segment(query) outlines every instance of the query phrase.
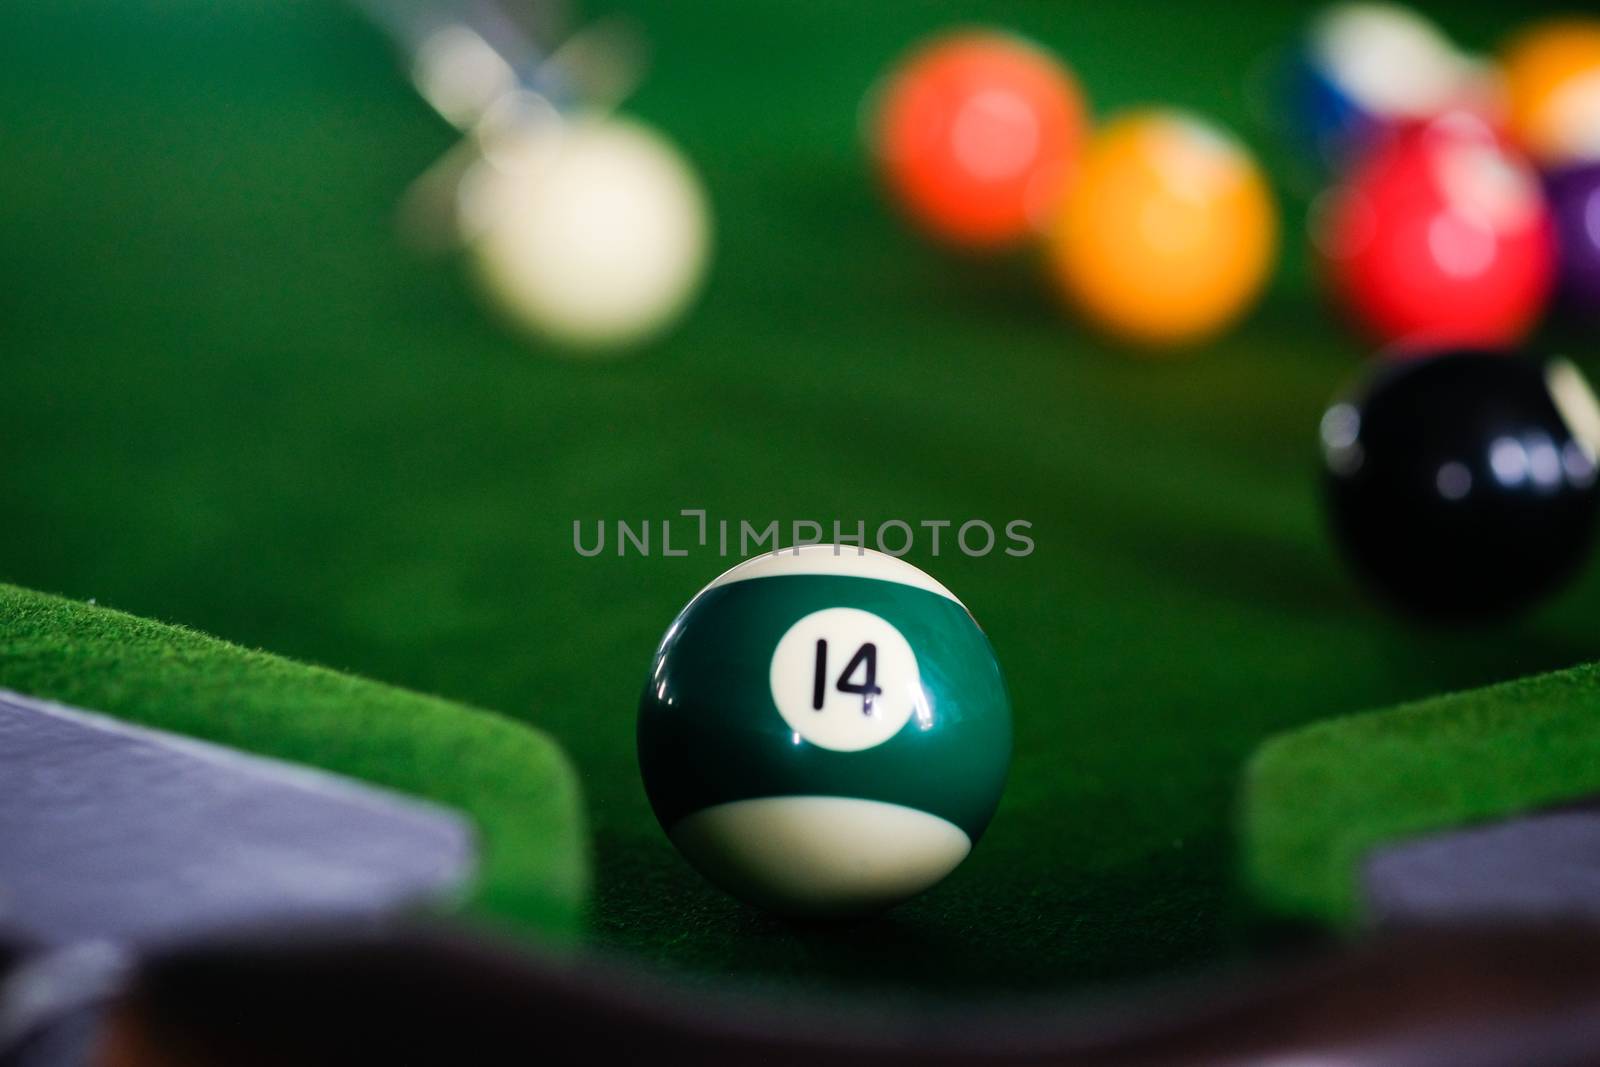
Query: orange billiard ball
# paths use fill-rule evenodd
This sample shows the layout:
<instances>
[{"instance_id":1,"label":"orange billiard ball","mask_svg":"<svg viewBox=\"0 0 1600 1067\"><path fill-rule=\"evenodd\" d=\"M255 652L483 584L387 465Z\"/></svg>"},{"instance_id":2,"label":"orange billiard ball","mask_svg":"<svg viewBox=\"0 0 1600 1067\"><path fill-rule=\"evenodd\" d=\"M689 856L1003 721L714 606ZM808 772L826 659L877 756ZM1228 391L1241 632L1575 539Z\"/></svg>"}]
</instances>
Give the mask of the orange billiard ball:
<instances>
[{"instance_id":1,"label":"orange billiard ball","mask_svg":"<svg viewBox=\"0 0 1600 1067\"><path fill-rule=\"evenodd\" d=\"M1502 59L1510 130L1521 147L1540 163L1549 166L1600 158L1600 17L1565 16L1537 23L1510 39L1502 54Z\"/></svg>"},{"instance_id":2,"label":"orange billiard ball","mask_svg":"<svg viewBox=\"0 0 1600 1067\"><path fill-rule=\"evenodd\" d=\"M868 134L876 162L890 194L913 221L931 235L958 246L989 250L1012 245L1038 232L1070 176L1086 123L1084 101L1075 77L1063 63L1038 46L1011 34L984 29L946 33L918 46L890 72L870 102Z\"/></svg>"},{"instance_id":3,"label":"orange billiard ball","mask_svg":"<svg viewBox=\"0 0 1600 1067\"><path fill-rule=\"evenodd\" d=\"M1123 340L1148 347L1176 346L1199 341L1219 331L1250 307L1270 273L1277 244L1277 214L1267 183L1246 148L1211 123L1181 110L1151 109L1132 112L1111 121L1092 138L1050 234L1049 259L1054 278L1066 296L1094 325Z\"/></svg>"}]
</instances>

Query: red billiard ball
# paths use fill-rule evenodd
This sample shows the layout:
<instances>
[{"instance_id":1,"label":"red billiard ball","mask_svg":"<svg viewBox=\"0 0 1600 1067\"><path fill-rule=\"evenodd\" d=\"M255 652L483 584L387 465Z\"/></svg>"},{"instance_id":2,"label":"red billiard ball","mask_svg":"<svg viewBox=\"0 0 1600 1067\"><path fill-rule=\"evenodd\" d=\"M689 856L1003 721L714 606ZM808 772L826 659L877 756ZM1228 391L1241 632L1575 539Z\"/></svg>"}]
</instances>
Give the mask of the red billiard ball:
<instances>
[{"instance_id":1,"label":"red billiard ball","mask_svg":"<svg viewBox=\"0 0 1600 1067\"><path fill-rule=\"evenodd\" d=\"M1076 79L1061 61L1023 38L1000 32L973 30L944 34L918 46L890 72L871 100L869 136L878 168L891 195L914 222L937 238L968 248L991 249L1011 245L1043 229L1054 210L1075 161L1086 125L1085 107Z\"/></svg>"},{"instance_id":2,"label":"red billiard ball","mask_svg":"<svg viewBox=\"0 0 1600 1067\"><path fill-rule=\"evenodd\" d=\"M1335 295L1361 325L1382 341L1404 341L1413 346L1498 346L1520 341L1543 310L1555 276L1556 250L1552 220L1535 171L1480 119L1466 114L1453 114L1402 129L1360 159L1345 182L1329 192L1314 230Z\"/></svg>"}]
</instances>

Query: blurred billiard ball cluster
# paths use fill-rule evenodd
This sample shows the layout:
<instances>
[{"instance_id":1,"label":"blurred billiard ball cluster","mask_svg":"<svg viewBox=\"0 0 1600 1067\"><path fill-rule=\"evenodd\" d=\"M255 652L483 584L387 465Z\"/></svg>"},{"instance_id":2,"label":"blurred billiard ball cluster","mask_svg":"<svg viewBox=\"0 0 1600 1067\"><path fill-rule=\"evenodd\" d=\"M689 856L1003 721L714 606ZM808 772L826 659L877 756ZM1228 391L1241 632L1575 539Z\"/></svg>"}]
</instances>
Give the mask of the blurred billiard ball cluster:
<instances>
[{"instance_id":1,"label":"blurred billiard ball cluster","mask_svg":"<svg viewBox=\"0 0 1600 1067\"><path fill-rule=\"evenodd\" d=\"M1276 250L1277 216L1266 180L1246 149L1226 131L1199 115L1166 107L1132 110L1092 128L1081 82L1062 59L1037 44L1001 30L964 29L939 34L912 47L886 74L868 101L870 149L887 192L913 224L943 243L982 255L1029 245L1041 246L1046 273L1060 293L1089 323L1126 342L1148 348L1182 346L1212 336L1248 309L1268 276Z\"/></svg>"},{"instance_id":2,"label":"blurred billiard ball cluster","mask_svg":"<svg viewBox=\"0 0 1600 1067\"><path fill-rule=\"evenodd\" d=\"M1600 407L1578 368L1528 340L1541 322L1555 316L1582 330L1600 328L1600 19L1573 17L1541 22L1512 32L1494 60L1465 55L1422 16L1392 4L1347 4L1328 9L1312 24L1295 61L1288 115L1328 184L1313 213L1312 235L1333 300L1381 348L1357 383L1328 409L1321 426L1327 505L1335 538L1356 569L1380 595L1413 613L1450 620L1501 616L1535 603L1577 572L1592 550L1597 501L1596 456L1600 449Z\"/></svg>"},{"instance_id":3,"label":"blurred billiard ball cluster","mask_svg":"<svg viewBox=\"0 0 1600 1067\"><path fill-rule=\"evenodd\" d=\"M1318 184L1307 232L1330 303L1378 353L1321 425L1332 529L1361 574L1389 600L1430 615L1495 615L1531 603L1578 569L1592 537L1600 417L1580 370L1529 340L1555 316L1580 330L1600 330L1600 17L1571 16L1512 30L1494 57L1467 55L1421 15L1394 4L1348 3L1323 9L1290 47L1276 105L1289 147ZM1264 172L1241 141L1207 117L1169 107L1142 107L1095 120L1083 80L1051 49L1003 29L965 27L932 34L890 57L867 98L867 151L896 213L936 242L980 258L1025 249L1067 308L1134 352L1183 351L1222 333L1257 300L1280 255L1279 208ZM638 32L607 22L561 36L523 28L497 0L359 1L400 47L420 96L462 132L461 144L414 184L402 212L412 235L462 248L488 302L515 326L569 351L617 351L662 334L692 305L711 253L711 207L694 167L665 135L619 110L643 71Z\"/></svg>"},{"instance_id":4,"label":"blurred billiard ball cluster","mask_svg":"<svg viewBox=\"0 0 1600 1067\"><path fill-rule=\"evenodd\" d=\"M1288 143L1321 185L1307 227L1330 303L1378 350L1355 385L1331 406L1321 423L1327 506L1335 541L1378 594L1415 614L1456 618L1505 615L1556 589L1588 557L1594 528L1600 408L1577 366L1527 347L1533 330L1554 313L1583 328L1600 328L1600 18L1567 17L1512 32L1495 60L1465 54L1423 16L1394 4L1354 3L1331 6L1313 18L1290 53L1277 106ZM1202 117L1157 107L1127 112L1094 126L1081 81L1059 56L1001 29L960 29L933 36L895 60L869 98L869 143L883 186L903 217L937 241L979 255L1031 245L1056 289L1088 322L1140 351L1182 349L1222 331L1251 305L1275 265L1277 210L1263 174L1240 143Z\"/></svg>"},{"instance_id":5,"label":"blurred billiard ball cluster","mask_svg":"<svg viewBox=\"0 0 1600 1067\"><path fill-rule=\"evenodd\" d=\"M1422 15L1392 4L1355 3L1331 6L1313 20L1292 53L1277 109L1289 141L1326 188L1314 207L1311 234L1332 301L1369 337L1382 344L1496 346L1520 342L1556 302L1574 320L1600 327L1600 18L1571 17L1535 24L1510 36L1497 61L1464 54ZM894 60L868 100L870 150L887 193L905 218L938 241L980 255L1032 244L1061 296L1093 325L1144 350L1180 348L1218 333L1248 309L1274 266L1277 214L1269 187L1246 149L1218 125L1194 114L1158 107L1123 112L1095 126L1083 84L1064 60L1041 45L1000 29L958 29L931 36Z\"/></svg>"},{"instance_id":6,"label":"blurred billiard ball cluster","mask_svg":"<svg viewBox=\"0 0 1600 1067\"><path fill-rule=\"evenodd\" d=\"M1313 235L1335 300L1375 341L1412 346L1503 345L1521 342L1552 309L1591 327L1600 326L1600 18L1566 18L1534 24L1510 35L1495 60L1466 56L1420 15L1388 4L1350 4L1331 8L1314 22L1296 59L1287 127L1298 131L1328 180L1313 217Z\"/></svg>"}]
</instances>

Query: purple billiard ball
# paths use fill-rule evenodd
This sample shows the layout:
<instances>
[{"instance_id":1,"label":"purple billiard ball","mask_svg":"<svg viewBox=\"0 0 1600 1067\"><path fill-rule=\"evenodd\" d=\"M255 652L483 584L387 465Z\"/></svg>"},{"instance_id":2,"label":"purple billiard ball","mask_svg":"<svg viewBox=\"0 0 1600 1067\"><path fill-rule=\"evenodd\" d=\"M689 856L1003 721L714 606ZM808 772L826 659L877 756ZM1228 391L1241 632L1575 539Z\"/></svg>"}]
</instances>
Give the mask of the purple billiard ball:
<instances>
[{"instance_id":1,"label":"purple billiard ball","mask_svg":"<svg viewBox=\"0 0 1600 1067\"><path fill-rule=\"evenodd\" d=\"M1547 183L1551 207L1557 227L1560 258L1558 278L1558 294L1563 307L1571 316L1600 327L1600 161L1592 161L1565 168L1548 176Z\"/></svg>"}]
</instances>

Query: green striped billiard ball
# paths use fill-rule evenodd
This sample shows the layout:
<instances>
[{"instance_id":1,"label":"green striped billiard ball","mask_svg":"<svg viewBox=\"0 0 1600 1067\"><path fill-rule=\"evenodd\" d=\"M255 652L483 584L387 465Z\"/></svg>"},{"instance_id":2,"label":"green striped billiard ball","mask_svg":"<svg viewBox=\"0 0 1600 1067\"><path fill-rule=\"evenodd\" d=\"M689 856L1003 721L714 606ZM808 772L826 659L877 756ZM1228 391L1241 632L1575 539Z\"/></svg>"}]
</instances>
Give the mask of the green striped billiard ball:
<instances>
[{"instance_id":1,"label":"green striped billiard ball","mask_svg":"<svg viewBox=\"0 0 1600 1067\"><path fill-rule=\"evenodd\" d=\"M850 916L889 906L939 882L965 858L991 818L1001 794L1012 750L1009 700L990 644L968 611L945 587L921 570L892 556L848 546L811 545L755 557L726 572L703 589L673 621L657 650L640 704L637 737L643 783L657 818L677 848L708 879L736 896L781 914Z\"/></svg>"}]
</instances>

